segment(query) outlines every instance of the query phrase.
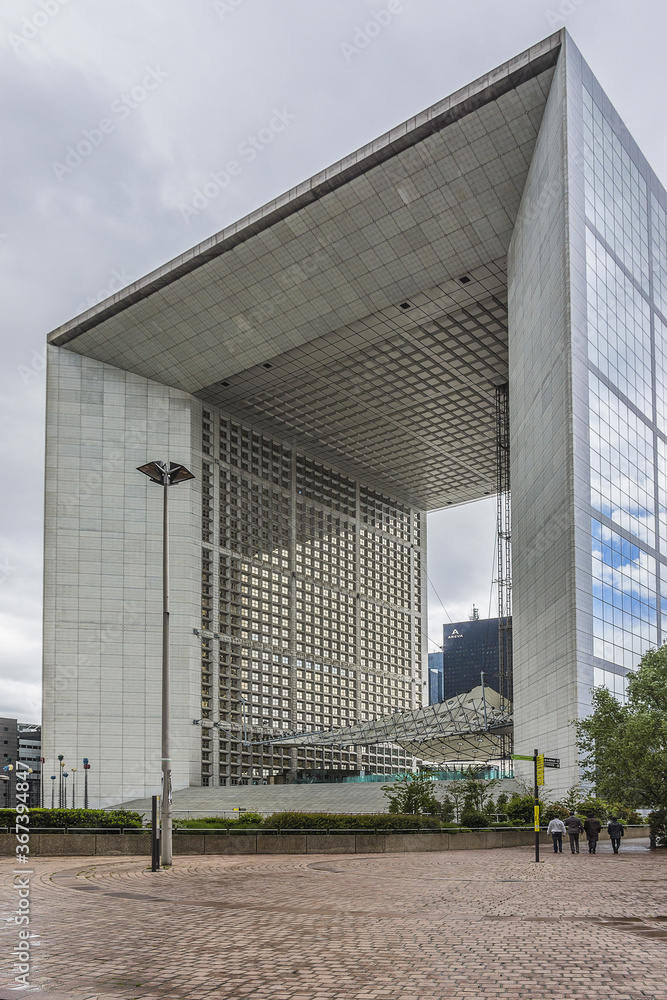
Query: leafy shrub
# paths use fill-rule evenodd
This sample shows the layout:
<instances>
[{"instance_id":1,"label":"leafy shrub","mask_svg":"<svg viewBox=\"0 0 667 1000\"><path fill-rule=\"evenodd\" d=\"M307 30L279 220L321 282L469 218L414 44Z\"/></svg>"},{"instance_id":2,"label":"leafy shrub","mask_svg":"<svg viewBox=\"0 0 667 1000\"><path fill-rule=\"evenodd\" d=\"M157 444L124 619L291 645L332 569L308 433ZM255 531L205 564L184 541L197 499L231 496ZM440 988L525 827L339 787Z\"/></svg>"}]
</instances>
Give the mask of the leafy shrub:
<instances>
[{"instance_id":1,"label":"leafy shrub","mask_svg":"<svg viewBox=\"0 0 667 1000\"><path fill-rule=\"evenodd\" d=\"M606 823L610 814L608 805L600 799L591 796L578 804L577 814L584 818L590 815L598 818L603 825Z\"/></svg>"},{"instance_id":2,"label":"leafy shrub","mask_svg":"<svg viewBox=\"0 0 667 1000\"><path fill-rule=\"evenodd\" d=\"M555 803L546 805L540 808L540 820L547 824L553 819L564 819L569 815L569 811L565 806L557 802Z\"/></svg>"},{"instance_id":3,"label":"leafy shrub","mask_svg":"<svg viewBox=\"0 0 667 1000\"><path fill-rule=\"evenodd\" d=\"M650 837L655 840L656 846L661 847L667 847L667 809L653 811L649 813L648 820L650 827Z\"/></svg>"},{"instance_id":4,"label":"leafy shrub","mask_svg":"<svg viewBox=\"0 0 667 1000\"><path fill-rule=\"evenodd\" d=\"M238 817L227 817L213 816L189 819L177 819L172 822L175 829L221 829L259 827L262 822L262 814L249 811L245 813L240 813Z\"/></svg>"},{"instance_id":5,"label":"leafy shrub","mask_svg":"<svg viewBox=\"0 0 667 1000\"><path fill-rule=\"evenodd\" d=\"M451 823L455 818L455 805L447 796L440 802L440 819L443 824Z\"/></svg>"},{"instance_id":6,"label":"leafy shrub","mask_svg":"<svg viewBox=\"0 0 667 1000\"><path fill-rule=\"evenodd\" d=\"M534 819L534 798L530 795L519 796L518 794L514 794L506 805L505 810L509 820L514 825L525 825L532 824Z\"/></svg>"},{"instance_id":7,"label":"leafy shrub","mask_svg":"<svg viewBox=\"0 0 667 1000\"><path fill-rule=\"evenodd\" d=\"M434 794L433 784L430 779L428 771L406 773L392 785L383 785L382 790L385 796L389 801L388 812L394 814L404 814L437 816L441 815L442 805Z\"/></svg>"},{"instance_id":8,"label":"leafy shrub","mask_svg":"<svg viewBox=\"0 0 667 1000\"><path fill-rule=\"evenodd\" d=\"M91 828L141 828L143 816L139 813L122 809L113 810L55 809L29 808L28 813L30 825L39 828L61 827L74 828L78 827ZM0 827L14 827L16 819L16 809L1 809L0 814Z\"/></svg>"},{"instance_id":9,"label":"leafy shrub","mask_svg":"<svg viewBox=\"0 0 667 1000\"><path fill-rule=\"evenodd\" d=\"M497 813L506 815L506 810L507 804L509 800L509 795L504 792L498 795L495 805L495 809Z\"/></svg>"},{"instance_id":10,"label":"leafy shrub","mask_svg":"<svg viewBox=\"0 0 667 1000\"><path fill-rule=\"evenodd\" d=\"M432 817L397 814L346 814L284 812L273 814L263 820L262 827L268 829L287 829L291 830L308 829L351 829L371 830L434 829L439 829L441 825L438 819Z\"/></svg>"},{"instance_id":11,"label":"leafy shrub","mask_svg":"<svg viewBox=\"0 0 667 1000\"><path fill-rule=\"evenodd\" d=\"M471 807L467 807L462 811L460 825L463 827L477 828L486 827L489 825L488 817L483 813Z\"/></svg>"}]
</instances>

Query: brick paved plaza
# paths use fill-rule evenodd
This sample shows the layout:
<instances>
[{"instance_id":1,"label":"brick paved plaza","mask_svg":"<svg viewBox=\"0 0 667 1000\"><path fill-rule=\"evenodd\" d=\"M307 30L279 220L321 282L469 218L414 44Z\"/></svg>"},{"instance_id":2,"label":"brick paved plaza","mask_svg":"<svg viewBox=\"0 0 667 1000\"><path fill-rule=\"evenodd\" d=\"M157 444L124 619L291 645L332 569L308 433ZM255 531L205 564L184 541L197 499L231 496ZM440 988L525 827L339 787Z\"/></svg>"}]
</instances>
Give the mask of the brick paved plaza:
<instances>
[{"instance_id":1,"label":"brick paved plaza","mask_svg":"<svg viewBox=\"0 0 667 1000\"><path fill-rule=\"evenodd\" d=\"M174 870L152 874L143 859L40 858L31 863L31 929L40 935L32 964L31 987L46 999L219 998L226 1000L434 1000L441 998L529 998L535 1000L667 998L667 856L641 841L626 845L617 857L602 843L596 856L542 853L543 863L535 865L529 848L408 854L178 858ZM18 941L12 861L2 860L3 952L6 957ZM17 987L4 964L0 1000L31 993Z\"/></svg>"}]
</instances>

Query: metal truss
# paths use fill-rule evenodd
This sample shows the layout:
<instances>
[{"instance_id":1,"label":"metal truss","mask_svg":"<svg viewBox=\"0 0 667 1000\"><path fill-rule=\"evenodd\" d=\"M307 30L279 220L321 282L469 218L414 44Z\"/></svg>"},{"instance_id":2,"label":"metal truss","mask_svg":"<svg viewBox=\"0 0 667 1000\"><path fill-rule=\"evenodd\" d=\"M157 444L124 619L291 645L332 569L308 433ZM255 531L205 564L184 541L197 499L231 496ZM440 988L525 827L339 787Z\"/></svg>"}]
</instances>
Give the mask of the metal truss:
<instances>
[{"instance_id":1,"label":"metal truss","mask_svg":"<svg viewBox=\"0 0 667 1000\"><path fill-rule=\"evenodd\" d=\"M323 731L305 731L268 739L263 738L251 741L292 746L363 746L385 743L394 743L423 760L433 763L463 762L480 763L503 758L509 754L513 729L512 706L494 690L480 685L469 692L440 703L410 711L397 713L347 727Z\"/></svg>"}]
</instances>

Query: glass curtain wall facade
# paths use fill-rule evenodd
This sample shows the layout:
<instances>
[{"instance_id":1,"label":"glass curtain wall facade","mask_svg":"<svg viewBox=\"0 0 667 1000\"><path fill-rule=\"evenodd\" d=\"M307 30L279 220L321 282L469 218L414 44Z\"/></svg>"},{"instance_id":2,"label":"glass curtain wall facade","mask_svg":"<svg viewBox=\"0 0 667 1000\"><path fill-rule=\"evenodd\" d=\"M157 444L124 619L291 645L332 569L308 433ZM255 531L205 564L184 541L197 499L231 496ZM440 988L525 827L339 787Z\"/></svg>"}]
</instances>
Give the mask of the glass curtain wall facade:
<instances>
[{"instance_id":1,"label":"glass curtain wall facade","mask_svg":"<svg viewBox=\"0 0 667 1000\"><path fill-rule=\"evenodd\" d=\"M413 760L396 746L294 749L266 742L288 731L326 730L421 704L422 615L425 514L379 493L214 409L202 409L202 695L202 785L271 781L289 775L306 780L342 771L391 772L411 766Z\"/></svg>"},{"instance_id":2,"label":"glass curtain wall facade","mask_svg":"<svg viewBox=\"0 0 667 1000\"><path fill-rule=\"evenodd\" d=\"M585 256L585 267L580 270L573 303L585 312L589 424L591 593L592 597L593 684L605 686L624 702L627 672L635 669L643 653L667 640L661 605L667 579L667 546L664 531L666 502L665 485L665 331L667 268L667 217L665 192L587 66L574 49L570 62L570 132L575 151L571 168L571 196L580 225L573 247L576 262Z\"/></svg>"},{"instance_id":3,"label":"glass curtain wall facade","mask_svg":"<svg viewBox=\"0 0 667 1000\"><path fill-rule=\"evenodd\" d=\"M662 611L667 579L664 384L667 201L664 190L567 34L553 80L510 249L510 401L512 453L515 733L517 753L530 752L536 747L561 758L561 770L549 776L553 790L563 790L580 779L576 753L570 721L590 713L593 687L604 684L622 702L626 696L628 671L635 669L643 653L667 639Z\"/></svg>"}]
</instances>

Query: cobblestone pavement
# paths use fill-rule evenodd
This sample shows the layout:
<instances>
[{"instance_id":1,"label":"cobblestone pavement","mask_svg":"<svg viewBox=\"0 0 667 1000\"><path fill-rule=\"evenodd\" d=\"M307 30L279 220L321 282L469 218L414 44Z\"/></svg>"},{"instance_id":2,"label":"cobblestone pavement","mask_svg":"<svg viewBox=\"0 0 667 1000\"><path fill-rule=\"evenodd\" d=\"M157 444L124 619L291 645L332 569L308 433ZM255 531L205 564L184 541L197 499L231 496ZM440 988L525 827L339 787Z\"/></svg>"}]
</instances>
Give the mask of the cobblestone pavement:
<instances>
[{"instance_id":1,"label":"cobblestone pavement","mask_svg":"<svg viewBox=\"0 0 667 1000\"><path fill-rule=\"evenodd\" d=\"M667 999L667 856L639 842L625 846L617 857L603 843L596 856L543 853L543 862L536 866L529 848L380 855L178 857L174 869L151 874L143 858L39 858L26 867L31 869L31 930L39 936L33 955L29 989L17 992L10 961L1 978L0 1000L38 992L47 1000L114 1000L138 998L222 998L229 1000L439 1000L446 998L528 998L532 1000L603 1000ZM5 957L18 942L13 860L0 862L3 907L2 942Z\"/></svg>"}]
</instances>

